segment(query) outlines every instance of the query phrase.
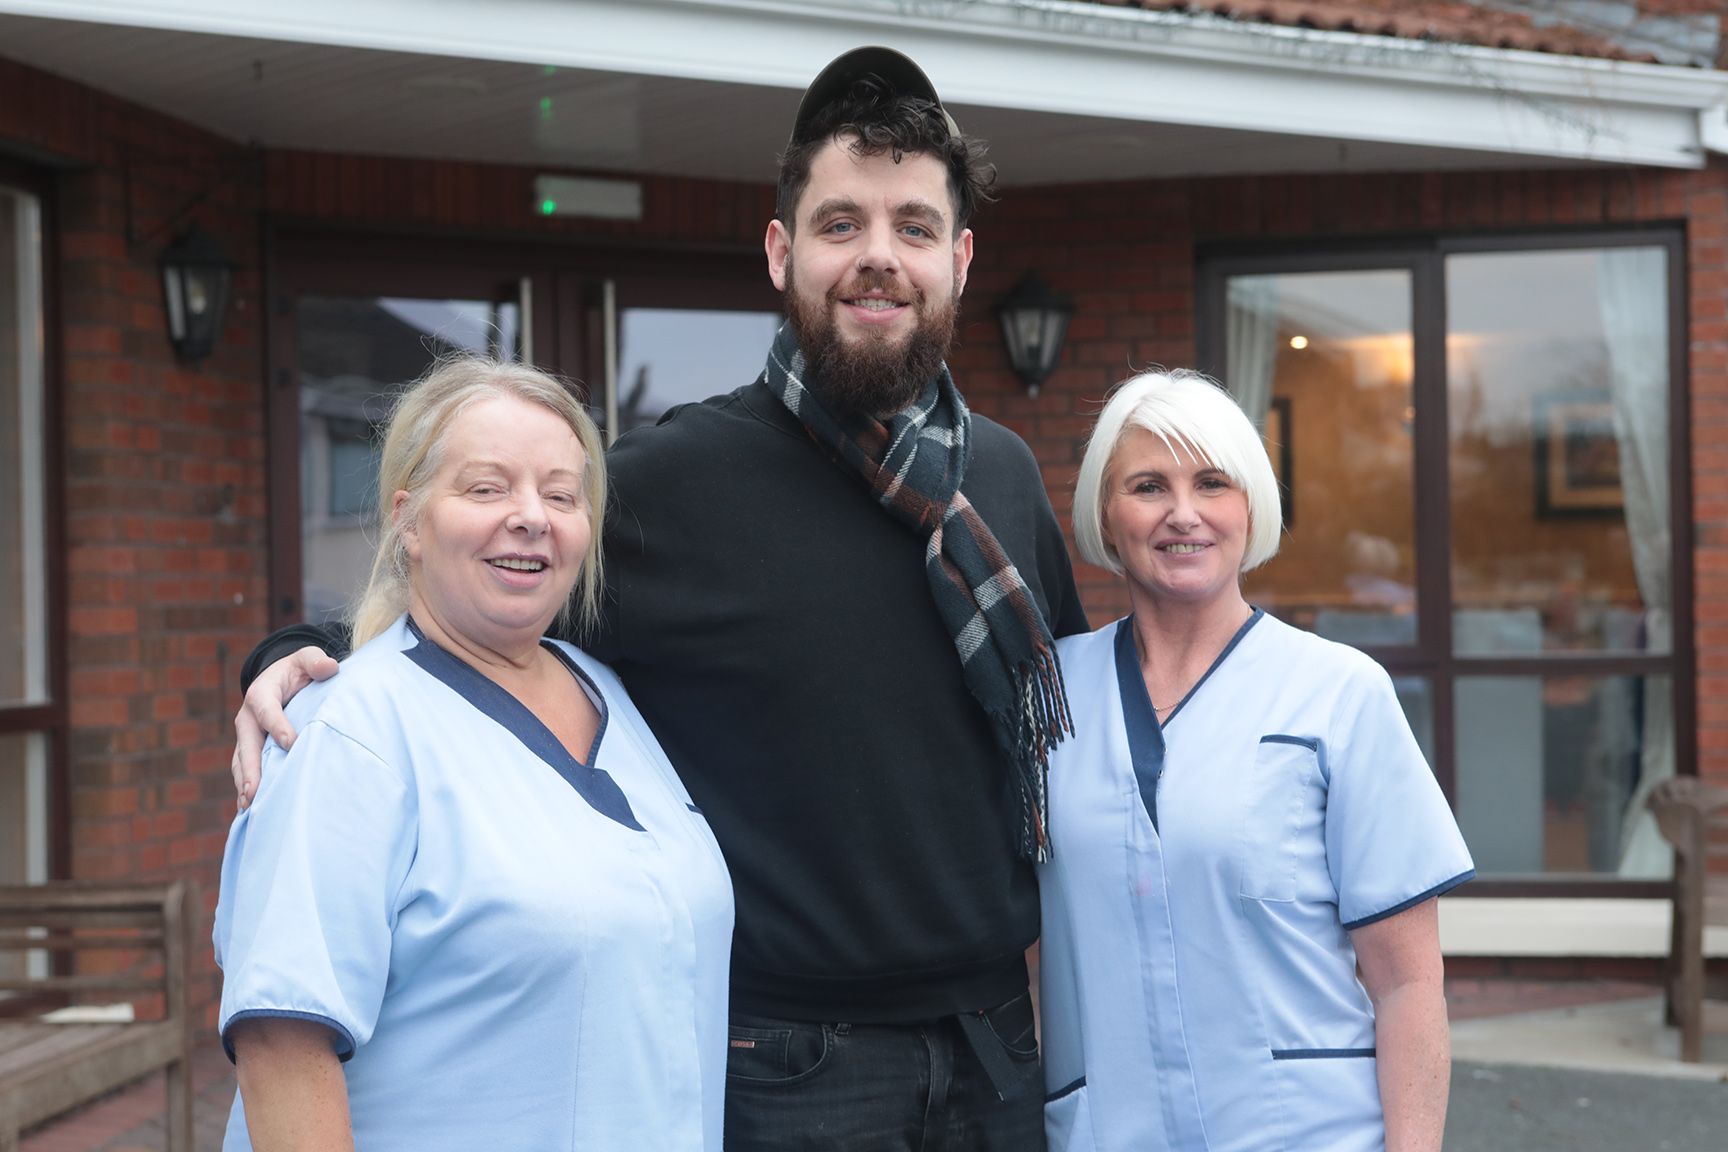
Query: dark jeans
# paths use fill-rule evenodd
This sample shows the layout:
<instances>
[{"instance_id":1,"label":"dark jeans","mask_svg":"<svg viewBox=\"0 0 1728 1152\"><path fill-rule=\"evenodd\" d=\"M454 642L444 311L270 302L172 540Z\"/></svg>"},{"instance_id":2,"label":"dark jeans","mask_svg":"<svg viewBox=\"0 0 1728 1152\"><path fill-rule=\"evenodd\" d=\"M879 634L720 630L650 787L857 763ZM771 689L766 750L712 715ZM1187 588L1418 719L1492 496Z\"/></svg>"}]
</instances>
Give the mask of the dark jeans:
<instances>
[{"instance_id":1,"label":"dark jeans","mask_svg":"<svg viewBox=\"0 0 1728 1152\"><path fill-rule=\"evenodd\" d=\"M737 1152L1044 1152L1043 1087L1029 993L976 1016L967 1028L955 1017L915 1024L885 1025L798 1022L733 1013L731 1019L725 1111L725 1149ZM978 1045L994 1045L981 1060Z\"/></svg>"}]
</instances>

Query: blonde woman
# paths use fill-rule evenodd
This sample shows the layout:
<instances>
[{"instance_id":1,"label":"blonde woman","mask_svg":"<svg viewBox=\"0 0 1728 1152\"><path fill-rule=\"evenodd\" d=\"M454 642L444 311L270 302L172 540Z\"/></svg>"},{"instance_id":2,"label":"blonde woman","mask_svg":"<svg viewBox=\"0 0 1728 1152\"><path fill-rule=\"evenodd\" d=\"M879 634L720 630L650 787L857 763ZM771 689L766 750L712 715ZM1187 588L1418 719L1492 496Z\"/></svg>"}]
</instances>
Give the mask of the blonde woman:
<instances>
[{"instance_id":1,"label":"blonde woman","mask_svg":"<svg viewBox=\"0 0 1728 1152\"><path fill-rule=\"evenodd\" d=\"M224 859L214 941L225 978L219 1024L240 1084L224 1147L414 1149L456 1147L720 1149L732 895L720 853L706 825L612 672L573 646L543 636L567 603L592 616L600 589L599 523L606 493L600 439L580 404L555 380L522 366L465 357L440 364L399 399L381 453L379 554L354 622L356 649L339 676L301 692L289 711L300 734L286 754L271 744L257 800L234 821Z\"/></svg>"}]
</instances>

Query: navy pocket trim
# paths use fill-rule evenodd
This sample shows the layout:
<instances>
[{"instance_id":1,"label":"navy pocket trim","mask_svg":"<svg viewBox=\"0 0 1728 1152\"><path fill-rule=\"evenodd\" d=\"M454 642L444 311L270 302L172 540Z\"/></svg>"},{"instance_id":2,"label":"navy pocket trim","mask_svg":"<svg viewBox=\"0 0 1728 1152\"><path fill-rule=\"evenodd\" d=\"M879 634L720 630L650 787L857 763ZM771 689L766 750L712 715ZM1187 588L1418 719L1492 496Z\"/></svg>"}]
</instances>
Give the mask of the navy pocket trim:
<instances>
[{"instance_id":1,"label":"navy pocket trim","mask_svg":"<svg viewBox=\"0 0 1728 1152\"><path fill-rule=\"evenodd\" d=\"M1046 1104L1053 1103L1077 1091L1085 1086L1087 1079L1083 1076L1071 1083L1046 1096Z\"/></svg>"},{"instance_id":2,"label":"navy pocket trim","mask_svg":"<svg viewBox=\"0 0 1728 1152\"><path fill-rule=\"evenodd\" d=\"M1477 874L1473 867L1445 881L1424 892L1387 909L1342 925L1345 930L1352 930L1375 923L1443 894L1471 879Z\"/></svg>"},{"instance_id":3,"label":"navy pocket trim","mask_svg":"<svg viewBox=\"0 0 1728 1152\"><path fill-rule=\"evenodd\" d=\"M1376 1054L1376 1048L1326 1048L1271 1050L1271 1056L1274 1061L1352 1058L1373 1058Z\"/></svg>"},{"instance_id":4,"label":"navy pocket trim","mask_svg":"<svg viewBox=\"0 0 1728 1152\"><path fill-rule=\"evenodd\" d=\"M1284 734L1271 734L1260 737L1260 744L1270 743L1294 745L1304 747L1318 754L1320 742L1316 739Z\"/></svg>"}]
</instances>

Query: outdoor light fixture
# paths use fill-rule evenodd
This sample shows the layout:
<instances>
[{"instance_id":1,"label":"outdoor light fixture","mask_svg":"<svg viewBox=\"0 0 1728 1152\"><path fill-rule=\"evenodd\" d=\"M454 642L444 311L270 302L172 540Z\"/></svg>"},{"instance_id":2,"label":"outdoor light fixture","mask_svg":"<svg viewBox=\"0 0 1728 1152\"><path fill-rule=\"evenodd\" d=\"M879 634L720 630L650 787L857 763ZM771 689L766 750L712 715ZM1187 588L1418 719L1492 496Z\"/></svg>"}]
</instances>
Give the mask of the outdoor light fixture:
<instances>
[{"instance_id":1,"label":"outdoor light fixture","mask_svg":"<svg viewBox=\"0 0 1728 1152\"><path fill-rule=\"evenodd\" d=\"M161 263L169 335L177 355L184 363L195 364L206 358L214 348L222 328L233 269L219 243L194 225L174 241L162 254Z\"/></svg>"},{"instance_id":2,"label":"outdoor light fixture","mask_svg":"<svg viewBox=\"0 0 1728 1152\"><path fill-rule=\"evenodd\" d=\"M1068 325L1074 311L1072 299L1052 292L1035 272L1029 272L1013 290L997 304L996 311L1001 324L1011 366L1026 386L1030 395L1037 396L1042 384L1053 372L1059 359Z\"/></svg>"}]
</instances>

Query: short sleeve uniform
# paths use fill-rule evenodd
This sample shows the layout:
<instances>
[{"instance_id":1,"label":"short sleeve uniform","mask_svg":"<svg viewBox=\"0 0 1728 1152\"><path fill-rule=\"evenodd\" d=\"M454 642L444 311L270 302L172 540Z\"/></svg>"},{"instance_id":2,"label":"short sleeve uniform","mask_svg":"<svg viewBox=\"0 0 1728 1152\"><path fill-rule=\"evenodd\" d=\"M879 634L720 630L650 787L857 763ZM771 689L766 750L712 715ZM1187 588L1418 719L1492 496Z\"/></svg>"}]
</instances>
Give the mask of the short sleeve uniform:
<instances>
[{"instance_id":1,"label":"short sleeve uniform","mask_svg":"<svg viewBox=\"0 0 1728 1152\"><path fill-rule=\"evenodd\" d=\"M329 1028L343 1061L357 1146L370 1150L497 1147L548 1149L720 1149L732 898L719 847L611 671L568 644L552 648L602 715L595 747L579 761L514 698L426 638L405 618L345 662L340 676L300 693L288 711L300 734L289 754L269 744L260 793L230 829L214 935L224 982L219 1022L226 1042L234 1022L261 1015L305 1019ZM224 1147L250 1148L241 1101L236 1097Z\"/></svg>"},{"instance_id":2,"label":"short sleeve uniform","mask_svg":"<svg viewBox=\"0 0 1728 1152\"><path fill-rule=\"evenodd\" d=\"M1451 812L1409 729L1385 671L1356 650L1315 637L1256 611L1209 672L1160 728L1145 692L1128 619L1059 643L1077 733L1057 748L1050 771L1054 859L1039 867L1044 919L1040 967L1051 1152L1380 1150L1385 1136L1376 1078L1374 1011L1357 975L1349 932L1445 892L1474 874Z\"/></svg>"}]
</instances>

